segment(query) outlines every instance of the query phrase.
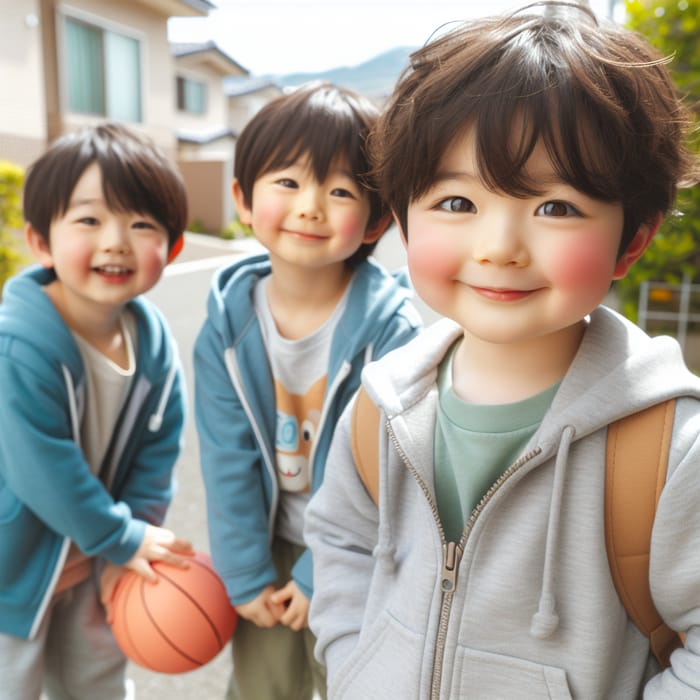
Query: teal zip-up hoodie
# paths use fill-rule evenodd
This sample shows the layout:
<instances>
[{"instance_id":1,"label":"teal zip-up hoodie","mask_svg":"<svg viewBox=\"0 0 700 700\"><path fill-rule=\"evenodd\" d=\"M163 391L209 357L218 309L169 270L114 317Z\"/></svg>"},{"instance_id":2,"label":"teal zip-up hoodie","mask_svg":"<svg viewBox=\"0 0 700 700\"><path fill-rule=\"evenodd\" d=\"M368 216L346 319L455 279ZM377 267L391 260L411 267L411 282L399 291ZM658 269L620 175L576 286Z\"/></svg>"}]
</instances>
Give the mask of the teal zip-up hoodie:
<instances>
[{"instance_id":1,"label":"teal zip-up hoodie","mask_svg":"<svg viewBox=\"0 0 700 700\"><path fill-rule=\"evenodd\" d=\"M250 601L277 578L270 550L279 495L274 459L276 409L273 379L253 301L255 283L272 272L267 253L245 259L215 273L208 300L208 316L196 341L194 353L195 381L195 412L206 493L210 545L215 568L223 580L233 606ZM359 265L354 274L345 311L339 321L332 340L323 409L312 464L312 492L317 490L323 479L327 452L337 419L359 385L363 365L414 338L421 326L420 316L410 301L412 293L405 273L389 274L383 267L371 259ZM300 589L310 598L312 590L311 556L307 549L296 563L291 574Z\"/></svg>"},{"instance_id":2,"label":"teal zip-up hoodie","mask_svg":"<svg viewBox=\"0 0 700 700\"><path fill-rule=\"evenodd\" d=\"M64 564L71 540L88 556L100 556L120 566L130 559L141 544L146 523L161 524L172 495L172 471L179 453L185 413L185 399L179 361L172 338L161 314L144 298L135 299L127 305L136 319L137 335L136 371L100 472L108 476L109 488L91 472L80 448L80 427L85 408L85 374L81 355L72 334L41 287L55 280L53 271L33 266L9 281L4 287L0 315L0 508L0 633L31 639L38 628Z\"/></svg>"}]
</instances>

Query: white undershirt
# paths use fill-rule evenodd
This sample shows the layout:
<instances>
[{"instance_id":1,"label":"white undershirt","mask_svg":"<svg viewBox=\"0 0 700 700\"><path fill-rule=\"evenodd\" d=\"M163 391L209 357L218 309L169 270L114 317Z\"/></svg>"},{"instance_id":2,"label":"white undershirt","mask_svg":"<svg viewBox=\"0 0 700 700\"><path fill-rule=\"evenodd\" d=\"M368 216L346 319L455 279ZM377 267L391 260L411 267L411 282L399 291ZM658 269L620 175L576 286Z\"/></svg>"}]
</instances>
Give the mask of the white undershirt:
<instances>
[{"instance_id":1,"label":"white undershirt","mask_svg":"<svg viewBox=\"0 0 700 700\"><path fill-rule=\"evenodd\" d=\"M135 370L135 349L136 333L135 320L130 312L124 312L120 320L127 351L128 364L127 368L122 368L94 347L78 334L73 332L84 362L86 381L86 404L81 426L81 447L92 472L98 475L103 460L128 393Z\"/></svg>"}]
</instances>

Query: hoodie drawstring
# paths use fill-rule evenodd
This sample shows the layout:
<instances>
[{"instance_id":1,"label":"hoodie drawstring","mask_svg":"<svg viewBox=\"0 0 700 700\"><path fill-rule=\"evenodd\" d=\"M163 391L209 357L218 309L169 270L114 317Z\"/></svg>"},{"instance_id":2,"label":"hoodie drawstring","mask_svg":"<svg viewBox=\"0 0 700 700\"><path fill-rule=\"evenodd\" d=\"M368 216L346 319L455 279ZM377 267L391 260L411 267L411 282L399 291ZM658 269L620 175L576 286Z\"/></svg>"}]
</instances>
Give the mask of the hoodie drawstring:
<instances>
[{"instance_id":1,"label":"hoodie drawstring","mask_svg":"<svg viewBox=\"0 0 700 700\"><path fill-rule=\"evenodd\" d=\"M382 489L381 479L382 469L379 470L380 480L378 492L378 506L379 520L377 544L373 551L373 555L387 574L392 573L396 568L396 547L393 541L390 520L390 506L388 502L389 494L394 490L386 483ZM380 427L386 440L390 439L387 427L388 419L384 423L380 423ZM385 475L389 478L391 470L384 470ZM381 437L379 441L381 451Z\"/></svg>"},{"instance_id":2,"label":"hoodie drawstring","mask_svg":"<svg viewBox=\"0 0 700 700\"><path fill-rule=\"evenodd\" d=\"M159 401L157 405L156 410L149 418L148 425L148 429L152 432L157 432L160 428L162 424L164 414L170 395L177 371L177 363L173 361L170 366Z\"/></svg>"},{"instance_id":3,"label":"hoodie drawstring","mask_svg":"<svg viewBox=\"0 0 700 700\"><path fill-rule=\"evenodd\" d=\"M569 449L575 433L573 426L566 426L562 432L561 438L555 461L554 475L547 528L541 593L537 611L533 616L531 621L530 634L539 639L544 639L552 635L559 625L559 617L556 611L556 603L553 590L553 560L555 556L560 519L561 505L563 496L565 475L568 462Z\"/></svg>"}]
</instances>

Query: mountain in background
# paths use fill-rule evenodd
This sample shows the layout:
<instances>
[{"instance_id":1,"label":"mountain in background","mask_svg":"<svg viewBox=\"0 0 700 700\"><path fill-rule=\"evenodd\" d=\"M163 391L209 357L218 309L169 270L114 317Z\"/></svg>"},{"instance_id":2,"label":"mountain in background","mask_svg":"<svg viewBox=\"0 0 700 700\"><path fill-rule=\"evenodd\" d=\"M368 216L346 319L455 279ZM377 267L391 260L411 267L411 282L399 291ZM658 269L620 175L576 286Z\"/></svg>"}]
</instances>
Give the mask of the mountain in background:
<instances>
[{"instance_id":1,"label":"mountain in background","mask_svg":"<svg viewBox=\"0 0 700 700\"><path fill-rule=\"evenodd\" d=\"M349 88L368 96L384 97L391 93L398 77L408 64L408 56L415 49L411 47L397 47L353 67L340 67L317 73L296 73L274 77L282 86L294 86L310 80L326 80L338 85Z\"/></svg>"},{"instance_id":2,"label":"mountain in background","mask_svg":"<svg viewBox=\"0 0 700 700\"><path fill-rule=\"evenodd\" d=\"M283 87L290 87L314 80L326 80L343 87L349 88L369 97L378 98L384 98L391 93L398 77L408 64L408 56L416 47L399 47L387 51L367 61L352 67L340 67L321 72L312 73L310 72L281 75L270 75L265 78ZM240 81L240 77L233 80Z\"/></svg>"}]
</instances>

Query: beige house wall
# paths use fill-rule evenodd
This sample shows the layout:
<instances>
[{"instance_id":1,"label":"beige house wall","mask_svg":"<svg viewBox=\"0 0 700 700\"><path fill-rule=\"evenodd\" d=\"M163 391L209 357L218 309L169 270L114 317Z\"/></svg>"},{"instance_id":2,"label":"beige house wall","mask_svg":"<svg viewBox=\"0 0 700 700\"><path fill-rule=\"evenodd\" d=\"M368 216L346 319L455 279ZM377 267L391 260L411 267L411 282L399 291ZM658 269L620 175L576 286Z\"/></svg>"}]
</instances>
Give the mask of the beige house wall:
<instances>
[{"instance_id":1,"label":"beige house wall","mask_svg":"<svg viewBox=\"0 0 700 700\"><path fill-rule=\"evenodd\" d=\"M44 97L44 81L42 59L42 35L39 0L0 0L0 95L0 159L8 160L25 166L44 150L46 143L46 107Z\"/></svg>"},{"instance_id":2,"label":"beige house wall","mask_svg":"<svg viewBox=\"0 0 700 700\"><path fill-rule=\"evenodd\" d=\"M228 123L238 134L242 130L250 119L264 106L270 101L282 94L282 90L276 87L268 87L263 90L238 96L228 98Z\"/></svg>"},{"instance_id":3,"label":"beige house wall","mask_svg":"<svg viewBox=\"0 0 700 700\"><path fill-rule=\"evenodd\" d=\"M178 166L184 178L188 196L189 214L189 223L197 223L202 225L207 233L218 234L232 220L234 211L230 191L232 167L231 161L213 160L209 161L201 160L179 160Z\"/></svg>"},{"instance_id":4,"label":"beige house wall","mask_svg":"<svg viewBox=\"0 0 700 700\"><path fill-rule=\"evenodd\" d=\"M234 142L233 138L228 137L202 144L181 142L179 146L178 157L183 160L222 160L231 161L234 148ZM229 175L232 179L232 168Z\"/></svg>"}]
</instances>

